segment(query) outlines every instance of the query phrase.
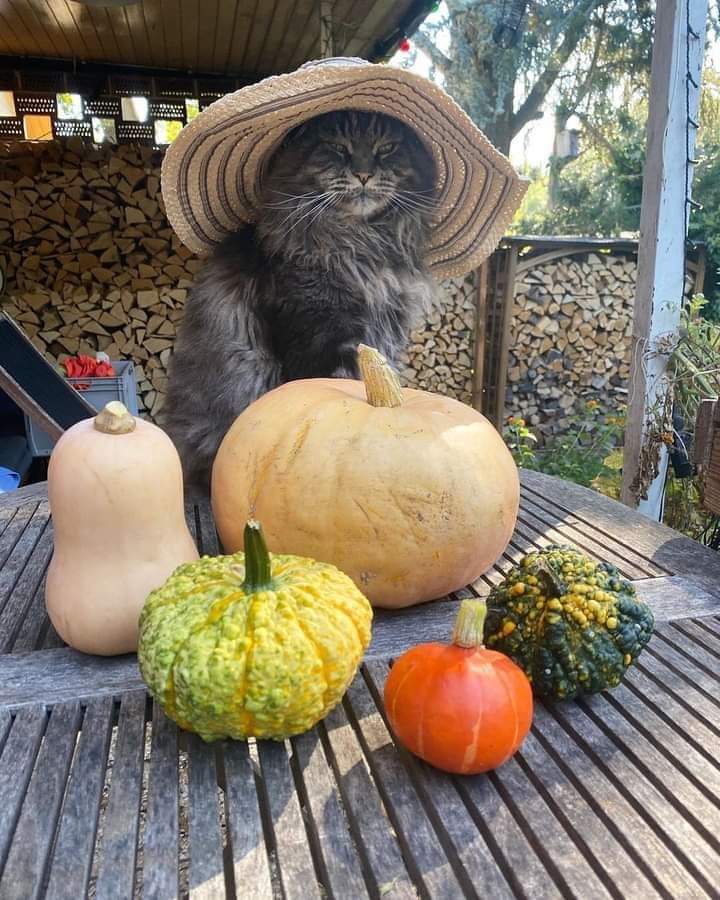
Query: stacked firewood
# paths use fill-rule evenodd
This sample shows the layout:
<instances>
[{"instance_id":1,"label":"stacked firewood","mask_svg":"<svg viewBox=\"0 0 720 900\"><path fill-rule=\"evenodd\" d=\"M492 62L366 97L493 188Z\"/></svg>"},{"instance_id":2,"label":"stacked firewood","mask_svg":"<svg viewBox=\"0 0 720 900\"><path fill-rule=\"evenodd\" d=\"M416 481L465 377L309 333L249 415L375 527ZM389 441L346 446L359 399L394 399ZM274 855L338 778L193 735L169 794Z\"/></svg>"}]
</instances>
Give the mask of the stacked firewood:
<instances>
[{"instance_id":1,"label":"stacked firewood","mask_svg":"<svg viewBox=\"0 0 720 900\"><path fill-rule=\"evenodd\" d=\"M561 431L567 424L568 414L580 401L600 397L606 405L620 404L625 400L629 375L633 300L635 291L636 263L633 257L590 253L582 257L572 256L541 264L518 275L512 321L506 400L506 413L522 416L542 434Z\"/></svg>"},{"instance_id":2,"label":"stacked firewood","mask_svg":"<svg viewBox=\"0 0 720 900\"><path fill-rule=\"evenodd\" d=\"M410 347L402 359L401 376L405 385L448 395L463 402L470 403L472 395L473 353L477 296L475 272L463 279L452 279L443 283L439 292L437 305L430 313L426 321L412 333Z\"/></svg>"},{"instance_id":3,"label":"stacked firewood","mask_svg":"<svg viewBox=\"0 0 720 900\"><path fill-rule=\"evenodd\" d=\"M175 237L164 216L159 177L160 153L139 145L94 148L71 139L63 144L19 144L0 146L0 262L5 270L7 284L1 307L22 326L37 348L58 364L69 355L104 351L113 360L134 361L141 409L153 417L160 411L167 380L166 368L189 285L201 264Z\"/></svg>"}]
</instances>

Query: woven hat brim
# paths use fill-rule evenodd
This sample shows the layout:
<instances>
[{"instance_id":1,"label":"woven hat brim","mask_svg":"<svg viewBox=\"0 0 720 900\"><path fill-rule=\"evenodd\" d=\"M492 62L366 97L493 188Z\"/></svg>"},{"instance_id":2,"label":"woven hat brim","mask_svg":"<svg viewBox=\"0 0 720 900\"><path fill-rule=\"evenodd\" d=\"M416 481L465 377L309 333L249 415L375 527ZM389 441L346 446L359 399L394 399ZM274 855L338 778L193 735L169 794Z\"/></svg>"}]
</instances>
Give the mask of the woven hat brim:
<instances>
[{"instance_id":1,"label":"woven hat brim","mask_svg":"<svg viewBox=\"0 0 720 900\"><path fill-rule=\"evenodd\" d=\"M218 99L185 127L167 151L162 168L162 189L168 220L185 245L202 256L212 251L227 235L256 220L260 206L260 176L265 161L288 131L310 118L341 108L381 112L399 119L414 130L433 156L437 171L437 212L424 261L437 278L460 276L477 267L496 248L525 193L528 182L518 176L508 159L499 152L446 92L420 75L385 65L333 65L326 61L284 75L274 76Z\"/></svg>"}]
</instances>

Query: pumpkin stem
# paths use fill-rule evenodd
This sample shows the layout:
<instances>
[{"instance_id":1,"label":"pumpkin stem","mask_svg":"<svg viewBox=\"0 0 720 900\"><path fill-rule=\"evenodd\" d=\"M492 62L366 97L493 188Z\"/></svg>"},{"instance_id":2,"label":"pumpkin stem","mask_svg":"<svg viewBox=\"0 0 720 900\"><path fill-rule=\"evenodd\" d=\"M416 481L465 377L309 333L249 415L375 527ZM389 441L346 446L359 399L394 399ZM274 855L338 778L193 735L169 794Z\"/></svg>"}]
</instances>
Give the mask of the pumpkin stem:
<instances>
[{"instance_id":1,"label":"pumpkin stem","mask_svg":"<svg viewBox=\"0 0 720 900\"><path fill-rule=\"evenodd\" d=\"M484 633L484 626L487 610L486 602L481 599L465 599L461 601L459 612L455 621L452 639L452 643L463 648L470 649L483 647Z\"/></svg>"},{"instance_id":2,"label":"pumpkin stem","mask_svg":"<svg viewBox=\"0 0 720 900\"><path fill-rule=\"evenodd\" d=\"M567 585L558 576L549 564L544 559L539 559L532 565L532 570L542 585L545 595L550 598L558 598L563 596L567 591Z\"/></svg>"},{"instance_id":3,"label":"pumpkin stem","mask_svg":"<svg viewBox=\"0 0 720 900\"><path fill-rule=\"evenodd\" d=\"M94 429L106 434L124 434L132 432L136 427L136 422L134 418L120 401L109 401L94 419Z\"/></svg>"},{"instance_id":4,"label":"pumpkin stem","mask_svg":"<svg viewBox=\"0 0 720 900\"><path fill-rule=\"evenodd\" d=\"M398 375L390 366L384 356L375 349L360 343L357 353L359 369L366 389L367 400L370 405L377 407L397 407L403 405L403 394Z\"/></svg>"},{"instance_id":5,"label":"pumpkin stem","mask_svg":"<svg viewBox=\"0 0 720 900\"><path fill-rule=\"evenodd\" d=\"M244 528L245 579L242 586L246 593L254 593L264 590L269 590L273 588L274 584L271 573L271 561L260 523L255 520L249 520Z\"/></svg>"}]
</instances>

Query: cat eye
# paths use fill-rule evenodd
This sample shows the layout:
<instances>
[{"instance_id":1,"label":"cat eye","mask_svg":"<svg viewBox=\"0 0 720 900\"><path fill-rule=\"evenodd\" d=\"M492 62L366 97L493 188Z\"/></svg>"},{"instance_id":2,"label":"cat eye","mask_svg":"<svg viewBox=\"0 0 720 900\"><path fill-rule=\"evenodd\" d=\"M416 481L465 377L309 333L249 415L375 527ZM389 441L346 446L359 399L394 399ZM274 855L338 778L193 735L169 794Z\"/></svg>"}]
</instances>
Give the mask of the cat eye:
<instances>
[{"instance_id":1,"label":"cat eye","mask_svg":"<svg viewBox=\"0 0 720 900\"><path fill-rule=\"evenodd\" d=\"M336 153L344 157L348 156L348 149L345 145L333 142L326 142L326 146Z\"/></svg>"},{"instance_id":2,"label":"cat eye","mask_svg":"<svg viewBox=\"0 0 720 900\"><path fill-rule=\"evenodd\" d=\"M379 146L377 150L378 155L382 156L386 156L391 154L396 150L398 146L398 142L388 142Z\"/></svg>"}]
</instances>

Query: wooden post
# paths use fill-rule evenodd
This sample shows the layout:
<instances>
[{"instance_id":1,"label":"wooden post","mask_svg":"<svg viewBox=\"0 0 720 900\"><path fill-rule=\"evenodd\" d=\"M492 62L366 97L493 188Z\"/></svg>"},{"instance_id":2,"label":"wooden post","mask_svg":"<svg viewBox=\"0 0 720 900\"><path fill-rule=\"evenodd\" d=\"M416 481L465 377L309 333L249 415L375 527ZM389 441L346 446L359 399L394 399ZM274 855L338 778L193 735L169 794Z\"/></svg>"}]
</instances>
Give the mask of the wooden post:
<instances>
[{"instance_id":1,"label":"wooden post","mask_svg":"<svg viewBox=\"0 0 720 900\"><path fill-rule=\"evenodd\" d=\"M486 343L488 287L488 270L490 261L485 260L477 270L477 293L474 347L472 406L481 413L485 412L484 405L485 353Z\"/></svg>"},{"instance_id":2,"label":"wooden post","mask_svg":"<svg viewBox=\"0 0 720 900\"><path fill-rule=\"evenodd\" d=\"M330 58L334 56L334 50L332 28L332 0L319 0L319 59Z\"/></svg>"},{"instance_id":3,"label":"wooden post","mask_svg":"<svg viewBox=\"0 0 720 900\"><path fill-rule=\"evenodd\" d=\"M628 415L625 436L622 501L658 521L662 516L662 497L667 468L667 452L659 434L666 429L661 417L669 402L665 376L668 354L678 330L684 285L686 232L692 167L686 164L694 149L695 130L687 119L696 120L704 49L708 0L661 0L657 5L652 61L646 159L644 173L633 331Z\"/></svg>"}]
</instances>

